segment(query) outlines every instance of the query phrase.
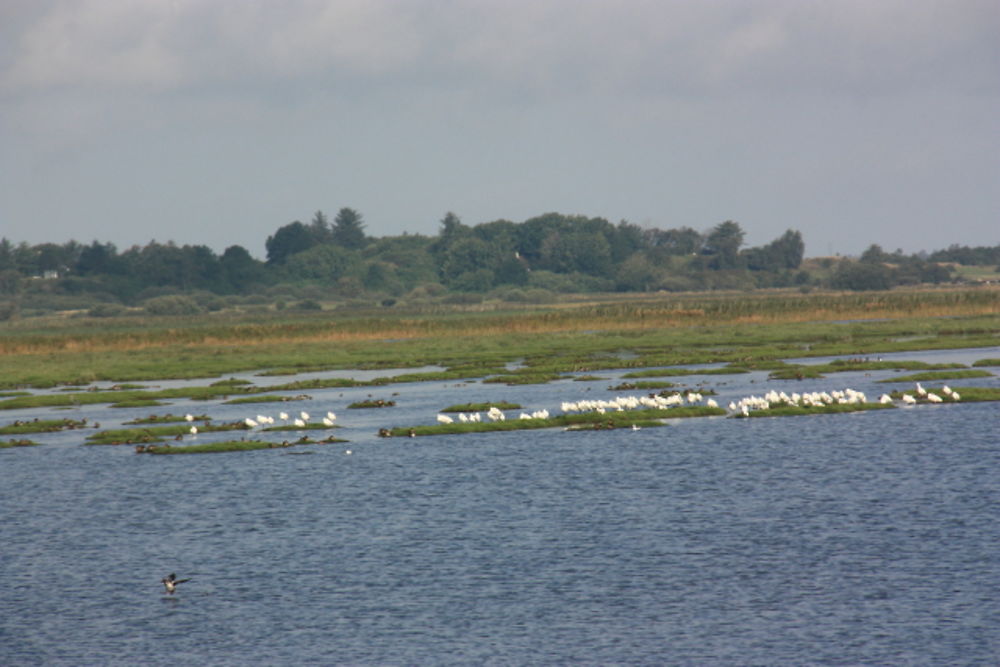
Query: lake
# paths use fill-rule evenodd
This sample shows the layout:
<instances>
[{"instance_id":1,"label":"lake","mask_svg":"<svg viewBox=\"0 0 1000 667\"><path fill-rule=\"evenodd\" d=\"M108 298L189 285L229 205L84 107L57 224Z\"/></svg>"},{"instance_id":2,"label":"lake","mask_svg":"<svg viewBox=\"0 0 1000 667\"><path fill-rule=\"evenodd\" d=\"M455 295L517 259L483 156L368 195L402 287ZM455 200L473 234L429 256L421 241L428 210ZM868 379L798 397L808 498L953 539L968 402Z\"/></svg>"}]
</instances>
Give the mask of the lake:
<instances>
[{"instance_id":1,"label":"lake","mask_svg":"<svg viewBox=\"0 0 1000 667\"><path fill-rule=\"evenodd\" d=\"M163 408L113 409L106 406L0 413L0 424L37 417L85 417L107 428L148 413L209 413L217 422L289 409L336 413L348 443L199 456L139 456L128 446L81 446L86 430L29 436L43 446L0 450L0 660L6 665L496 665L997 664L1000 660L1000 411L996 403L926 405L853 414L761 419L705 418L673 421L659 429L566 432L554 430L382 439L378 428L433 423L439 409L458 402L507 400L556 412L561 401L636 393L608 391L621 373L600 373L605 380L519 387L433 382L308 392L312 399L291 404L225 405L184 400ZM872 400L884 391L913 386L875 383L895 372L839 373L817 381L767 382L766 373L669 379L683 385L716 389L720 406L749 393L859 388ZM1000 348L882 355L937 362L1000 357ZM346 405L369 396L397 401L393 408L349 410ZM159 580L170 572L191 580L167 597ZM952 385L999 386L996 376ZM288 378L254 378L262 386ZM213 433L187 441L210 442Z\"/></svg>"}]
</instances>

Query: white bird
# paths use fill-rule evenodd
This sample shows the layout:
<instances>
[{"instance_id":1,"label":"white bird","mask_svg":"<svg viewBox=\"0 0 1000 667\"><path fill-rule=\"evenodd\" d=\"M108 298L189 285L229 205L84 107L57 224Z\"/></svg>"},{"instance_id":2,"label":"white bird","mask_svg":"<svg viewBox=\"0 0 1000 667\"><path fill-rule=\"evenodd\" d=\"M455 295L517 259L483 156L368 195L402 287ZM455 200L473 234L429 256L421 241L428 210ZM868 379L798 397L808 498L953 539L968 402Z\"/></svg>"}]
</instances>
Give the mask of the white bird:
<instances>
[{"instance_id":1,"label":"white bird","mask_svg":"<svg viewBox=\"0 0 1000 667\"><path fill-rule=\"evenodd\" d=\"M310 416L307 412L303 411L301 413L300 411L300 416L303 421L308 421L310 417Z\"/></svg>"},{"instance_id":2,"label":"white bird","mask_svg":"<svg viewBox=\"0 0 1000 667\"><path fill-rule=\"evenodd\" d=\"M254 428L258 426L258 423L251 418L244 418L244 422L246 426L250 428Z\"/></svg>"},{"instance_id":3,"label":"white bird","mask_svg":"<svg viewBox=\"0 0 1000 667\"><path fill-rule=\"evenodd\" d=\"M336 420L336 416L332 411L328 411L326 415L329 420L334 421Z\"/></svg>"},{"instance_id":4,"label":"white bird","mask_svg":"<svg viewBox=\"0 0 1000 667\"><path fill-rule=\"evenodd\" d=\"M915 390L918 396L922 397L926 396L927 393L925 389L923 388L919 382L916 383L916 388Z\"/></svg>"},{"instance_id":5,"label":"white bird","mask_svg":"<svg viewBox=\"0 0 1000 667\"><path fill-rule=\"evenodd\" d=\"M283 411L279 413L279 418L284 421L287 422L289 418L289 416L285 411L284 413Z\"/></svg>"},{"instance_id":6,"label":"white bird","mask_svg":"<svg viewBox=\"0 0 1000 667\"><path fill-rule=\"evenodd\" d=\"M193 435L197 435L198 431L197 427L195 426L191 426L189 430L190 434Z\"/></svg>"},{"instance_id":7,"label":"white bird","mask_svg":"<svg viewBox=\"0 0 1000 667\"><path fill-rule=\"evenodd\" d=\"M329 418L328 417L324 417L322 421L323 421L324 425L328 427L332 427L334 426L334 422Z\"/></svg>"},{"instance_id":8,"label":"white bird","mask_svg":"<svg viewBox=\"0 0 1000 667\"><path fill-rule=\"evenodd\" d=\"M297 418L296 418L293 423L297 427L301 428L305 426L306 422L301 419Z\"/></svg>"},{"instance_id":9,"label":"white bird","mask_svg":"<svg viewBox=\"0 0 1000 667\"><path fill-rule=\"evenodd\" d=\"M194 420L194 416L190 414L186 414L185 416L185 420L189 422L191 422Z\"/></svg>"},{"instance_id":10,"label":"white bird","mask_svg":"<svg viewBox=\"0 0 1000 667\"><path fill-rule=\"evenodd\" d=\"M453 423L453 419L447 415L441 414L437 414L437 422L444 424L449 424Z\"/></svg>"}]
</instances>

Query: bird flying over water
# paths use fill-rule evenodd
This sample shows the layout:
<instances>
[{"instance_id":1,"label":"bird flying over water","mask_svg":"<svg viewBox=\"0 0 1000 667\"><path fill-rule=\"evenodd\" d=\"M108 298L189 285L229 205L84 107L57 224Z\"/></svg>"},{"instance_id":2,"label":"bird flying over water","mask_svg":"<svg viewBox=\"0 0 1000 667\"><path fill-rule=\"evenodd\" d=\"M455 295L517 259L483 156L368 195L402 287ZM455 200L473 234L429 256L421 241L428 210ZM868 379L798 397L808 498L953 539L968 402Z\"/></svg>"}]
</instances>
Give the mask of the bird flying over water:
<instances>
[{"instance_id":1,"label":"bird flying over water","mask_svg":"<svg viewBox=\"0 0 1000 667\"><path fill-rule=\"evenodd\" d=\"M189 578L177 580L175 572L170 574L161 580L165 588L165 592L170 595L174 595L177 585L191 580Z\"/></svg>"}]
</instances>

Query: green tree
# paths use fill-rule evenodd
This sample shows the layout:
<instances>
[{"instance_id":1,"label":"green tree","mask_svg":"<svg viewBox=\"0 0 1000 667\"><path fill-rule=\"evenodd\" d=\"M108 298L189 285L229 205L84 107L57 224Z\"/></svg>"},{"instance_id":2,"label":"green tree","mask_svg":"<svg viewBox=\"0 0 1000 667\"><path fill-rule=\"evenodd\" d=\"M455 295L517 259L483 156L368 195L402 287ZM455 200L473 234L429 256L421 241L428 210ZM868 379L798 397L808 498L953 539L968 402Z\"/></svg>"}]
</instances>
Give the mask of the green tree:
<instances>
[{"instance_id":1,"label":"green tree","mask_svg":"<svg viewBox=\"0 0 1000 667\"><path fill-rule=\"evenodd\" d=\"M428 249L439 261L443 261L445 255L449 248L458 240L471 234L471 229L462 223L459 217L455 213L448 211L440 222L440 226L437 237L430 245Z\"/></svg>"},{"instance_id":2,"label":"green tree","mask_svg":"<svg viewBox=\"0 0 1000 667\"><path fill-rule=\"evenodd\" d=\"M344 248L351 249L360 249L366 246L368 241L364 231L365 226L362 215L353 209L344 207L338 212L333 225L331 236L332 242Z\"/></svg>"},{"instance_id":3,"label":"green tree","mask_svg":"<svg viewBox=\"0 0 1000 667\"><path fill-rule=\"evenodd\" d=\"M331 244L316 246L289 258L286 263L286 267L289 277L299 280L314 281L331 285L348 273L352 266L358 260L356 254L344 248Z\"/></svg>"},{"instance_id":4,"label":"green tree","mask_svg":"<svg viewBox=\"0 0 1000 667\"><path fill-rule=\"evenodd\" d=\"M316 244L327 243L332 242L332 229L325 215L321 210L317 210L314 215L312 220L308 228Z\"/></svg>"},{"instance_id":5,"label":"green tree","mask_svg":"<svg viewBox=\"0 0 1000 667\"><path fill-rule=\"evenodd\" d=\"M884 252L881 246L877 244L872 244L861 254L859 261L868 264L875 264L884 263L890 261L891 256Z\"/></svg>"},{"instance_id":6,"label":"green tree","mask_svg":"<svg viewBox=\"0 0 1000 667\"><path fill-rule=\"evenodd\" d=\"M830 282L834 288L858 291L869 290L882 290L889 289L893 282L890 269L882 264L876 264L848 261L844 261L839 264Z\"/></svg>"},{"instance_id":7,"label":"green tree","mask_svg":"<svg viewBox=\"0 0 1000 667\"><path fill-rule=\"evenodd\" d=\"M725 221L712 229L706 237L702 253L709 256L708 267L712 269L728 269L739 268L739 250L744 240L744 233L739 224L732 221Z\"/></svg>"},{"instance_id":8,"label":"green tree","mask_svg":"<svg viewBox=\"0 0 1000 667\"><path fill-rule=\"evenodd\" d=\"M700 233L689 227L666 230L654 229L646 230L644 234L647 246L656 250L656 255L692 255L700 252L704 239Z\"/></svg>"},{"instance_id":9,"label":"green tree","mask_svg":"<svg viewBox=\"0 0 1000 667\"><path fill-rule=\"evenodd\" d=\"M273 236L269 236L265 243L268 264L281 264L294 254L307 250L316 244L315 240L308 228L299 221L295 221L279 228Z\"/></svg>"},{"instance_id":10,"label":"green tree","mask_svg":"<svg viewBox=\"0 0 1000 667\"><path fill-rule=\"evenodd\" d=\"M120 274L122 267L114 244L109 243L103 244L95 240L91 245L82 247L76 263L75 272L82 276Z\"/></svg>"},{"instance_id":11,"label":"green tree","mask_svg":"<svg viewBox=\"0 0 1000 667\"><path fill-rule=\"evenodd\" d=\"M454 242L448 249L440 266L441 277L445 284L457 283L463 274L473 273L481 269L492 271L493 267L499 264L499 257L494 246L478 238L472 237L467 237ZM476 279L476 284L481 284L483 280L482 276Z\"/></svg>"},{"instance_id":12,"label":"green tree","mask_svg":"<svg viewBox=\"0 0 1000 667\"><path fill-rule=\"evenodd\" d=\"M234 245L226 248L219 260L220 270L223 283L226 287L225 291L232 291L246 293L263 284L267 281L264 264L252 257L246 249L238 245Z\"/></svg>"}]
</instances>

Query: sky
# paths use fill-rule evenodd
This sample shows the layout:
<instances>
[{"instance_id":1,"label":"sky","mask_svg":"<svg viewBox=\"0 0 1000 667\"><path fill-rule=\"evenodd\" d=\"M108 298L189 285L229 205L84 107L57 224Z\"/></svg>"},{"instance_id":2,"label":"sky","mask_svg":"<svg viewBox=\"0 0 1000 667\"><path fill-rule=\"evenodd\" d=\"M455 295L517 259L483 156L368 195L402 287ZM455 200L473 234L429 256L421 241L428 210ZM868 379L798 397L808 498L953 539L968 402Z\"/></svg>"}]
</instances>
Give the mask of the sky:
<instances>
[{"instance_id":1,"label":"sky","mask_svg":"<svg viewBox=\"0 0 1000 667\"><path fill-rule=\"evenodd\" d=\"M238 244L263 259L266 238L284 224L349 207L363 214L368 235L435 234L449 210L469 225L503 219L519 222L550 211L635 223L645 228L708 230L726 220L740 223L748 246L765 244L791 228L802 232L808 256L858 254L872 244L909 253L961 245L1000 245L1000 3L995 0L168 0L1 0L0 5L0 235L16 243L112 242L121 250L152 241L207 245L217 252Z\"/></svg>"}]
</instances>

